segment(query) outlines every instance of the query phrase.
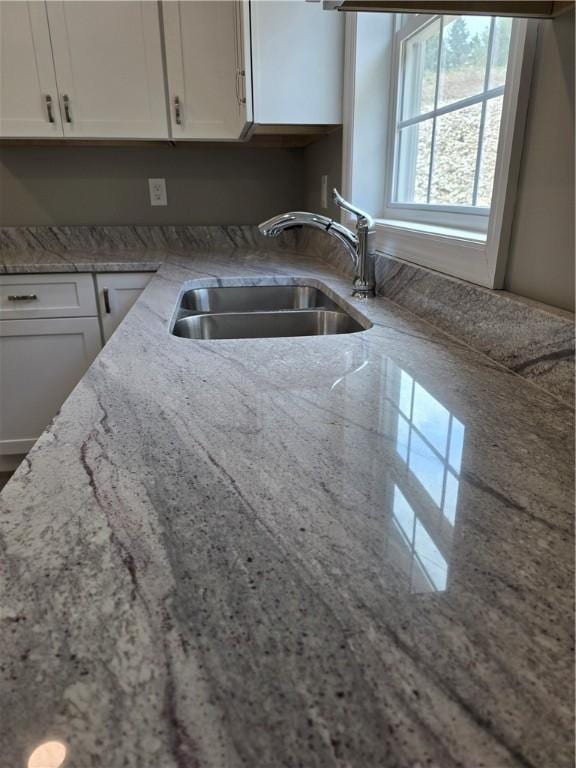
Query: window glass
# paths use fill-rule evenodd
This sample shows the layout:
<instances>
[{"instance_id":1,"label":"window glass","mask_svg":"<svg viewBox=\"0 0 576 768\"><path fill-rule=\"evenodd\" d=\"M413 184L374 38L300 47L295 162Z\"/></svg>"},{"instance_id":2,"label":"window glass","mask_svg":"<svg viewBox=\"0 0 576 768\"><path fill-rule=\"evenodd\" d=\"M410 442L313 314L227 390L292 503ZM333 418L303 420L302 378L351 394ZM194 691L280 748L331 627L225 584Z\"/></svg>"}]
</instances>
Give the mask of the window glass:
<instances>
[{"instance_id":1,"label":"window glass","mask_svg":"<svg viewBox=\"0 0 576 768\"><path fill-rule=\"evenodd\" d=\"M473 198L482 106L477 104L470 107L442 115L437 118L436 137L434 149L430 202L434 204L461 205L472 206Z\"/></svg>"},{"instance_id":2,"label":"window glass","mask_svg":"<svg viewBox=\"0 0 576 768\"><path fill-rule=\"evenodd\" d=\"M492 46L490 74L489 79L489 88L493 88L504 85L506 76L512 26L512 18L500 17L495 20Z\"/></svg>"},{"instance_id":3,"label":"window glass","mask_svg":"<svg viewBox=\"0 0 576 768\"><path fill-rule=\"evenodd\" d=\"M490 17L455 16L457 17L445 17L444 21L439 78L438 108L466 98L482 93L484 89L491 22Z\"/></svg>"},{"instance_id":4,"label":"window glass","mask_svg":"<svg viewBox=\"0 0 576 768\"><path fill-rule=\"evenodd\" d=\"M436 83L441 21L437 19L407 40L405 50L402 115L403 120L434 110L435 101Z\"/></svg>"},{"instance_id":5,"label":"window glass","mask_svg":"<svg viewBox=\"0 0 576 768\"><path fill-rule=\"evenodd\" d=\"M392 201L402 205L449 207L487 215L491 204L512 26L512 19L480 16L451 16L423 17L422 27L415 32L413 22L408 26L404 39L400 28L399 78Z\"/></svg>"},{"instance_id":6,"label":"window glass","mask_svg":"<svg viewBox=\"0 0 576 768\"><path fill-rule=\"evenodd\" d=\"M421 203L426 204L428 200L428 193L432 140L433 120L431 119L407 127L401 130L399 138L398 179L398 200L407 203Z\"/></svg>"}]
</instances>

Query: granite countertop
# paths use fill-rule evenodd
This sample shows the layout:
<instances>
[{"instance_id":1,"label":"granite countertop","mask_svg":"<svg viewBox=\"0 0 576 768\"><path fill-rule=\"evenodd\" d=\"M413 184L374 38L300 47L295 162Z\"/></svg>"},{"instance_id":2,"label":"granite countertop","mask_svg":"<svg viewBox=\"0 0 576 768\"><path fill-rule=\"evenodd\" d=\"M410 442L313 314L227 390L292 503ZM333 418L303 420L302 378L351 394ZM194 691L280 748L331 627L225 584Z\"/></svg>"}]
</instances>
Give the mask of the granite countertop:
<instances>
[{"instance_id":1,"label":"granite countertop","mask_svg":"<svg viewBox=\"0 0 576 768\"><path fill-rule=\"evenodd\" d=\"M56 738L69 746L67 768L373 768L573 766L573 498L572 411L558 400L381 297L364 303L349 298L349 283L330 268L303 256L232 250L187 256L164 252L156 260L162 267L0 496L1 568L0 765L21 768L35 745ZM374 326L363 333L312 338L200 342L171 337L168 327L183 283L256 283L264 277L278 281L313 279L368 318Z\"/></svg>"},{"instance_id":2,"label":"granite countertop","mask_svg":"<svg viewBox=\"0 0 576 768\"><path fill-rule=\"evenodd\" d=\"M0 251L0 274L24 274L92 272L153 271L157 271L170 253L163 249L120 249L113 251L93 249L77 249L54 251L35 249L24 250L20 249Z\"/></svg>"}]
</instances>

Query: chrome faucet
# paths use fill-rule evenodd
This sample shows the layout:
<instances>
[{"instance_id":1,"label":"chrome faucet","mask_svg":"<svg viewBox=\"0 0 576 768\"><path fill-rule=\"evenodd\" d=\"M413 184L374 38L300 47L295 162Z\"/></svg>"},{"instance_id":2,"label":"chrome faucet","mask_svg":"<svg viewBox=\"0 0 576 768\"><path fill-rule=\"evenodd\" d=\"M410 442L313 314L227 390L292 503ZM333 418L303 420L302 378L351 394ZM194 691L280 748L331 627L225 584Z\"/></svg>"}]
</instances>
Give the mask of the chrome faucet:
<instances>
[{"instance_id":1,"label":"chrome faucet","mask_svg":"<svg viewBox=\"0 0 576 768\"><path fill-rule=\"evenodd\" d=\"M323 230L340 241L351 258L354 265L355 273L353 285L353 296L357 298L366 298L374 295L375 291L374 260L374 222L371 216L348 202L334 188L333 197L336 204L356 217L356 233L330 218L317 214L306 212L290 212L278 215L260 224L259 229L262 234L271 237L276 237L284 230L296 227L307 226Z\"/></svg>"}]
</instances>

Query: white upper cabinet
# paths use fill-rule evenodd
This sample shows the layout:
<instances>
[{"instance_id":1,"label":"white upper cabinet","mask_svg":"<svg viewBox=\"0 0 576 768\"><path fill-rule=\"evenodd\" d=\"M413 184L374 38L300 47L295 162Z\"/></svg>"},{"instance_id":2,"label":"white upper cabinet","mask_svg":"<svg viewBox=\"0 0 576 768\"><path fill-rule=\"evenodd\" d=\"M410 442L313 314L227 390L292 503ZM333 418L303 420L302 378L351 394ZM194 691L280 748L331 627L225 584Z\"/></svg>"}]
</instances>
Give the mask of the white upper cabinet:
<instances>
[{"instance_id":1,"label":"white upper cabinet","mask_svg":"<svg viewBox=\"0 0 576 768\"><path fill-rule=\"evenodd\" d=\"M343 72L344 14L324 12L321 2L306 2L302 0L259 0L251 3L254 122L260 124L337 124L342 122L342 90Z\"/></svg>"},{"instance_id":2,"label":"white upper cabinet","mask_svg":"<svg viewBox=\"0 0 576 768\"><path fill-rule=\"evenodd\" d=\"M47 6L64 132L65 136L88 138L168 138L168 129L158 3L149 1L125 0L114 1L50 0Z\"/></svg>"},{"instance_id":3,"label":"white upper cabinet","mask_svg":"<svg viewBox=\"0 0 576 768\"><path fill-rule=\"evenodd\" d=\"M343 14L323 12L321 3L297 0L123 0L0 0L0 137L114 139L237 140L248 136L251 124L283 126L337 124L342 122Z\"/></svg>"},{"instance_id":4,"label":"white upper cabinet","mask_svg":"<svg viewBox=\"0 0 576 768\"><path fill-rule=\"evenodd\" d=\"M173 139L239 139L251 118L251 98L247 87L250 83L245 73L249 67L249 24L247 0L184 0L180 2L165 0L163 7L168 86L172 133Z\"/></svg>"},{"instance_id":5,"label":"white upper cabinet","mask_svg":"<svg viewBox=\"0 0 576 768\"><path fill-rule=\"evenodd\" d=\"M46 9L45 2L25 2L21 0L0 2L0 137L62 137L62 130Z\"/></svg>"}]
</instances>

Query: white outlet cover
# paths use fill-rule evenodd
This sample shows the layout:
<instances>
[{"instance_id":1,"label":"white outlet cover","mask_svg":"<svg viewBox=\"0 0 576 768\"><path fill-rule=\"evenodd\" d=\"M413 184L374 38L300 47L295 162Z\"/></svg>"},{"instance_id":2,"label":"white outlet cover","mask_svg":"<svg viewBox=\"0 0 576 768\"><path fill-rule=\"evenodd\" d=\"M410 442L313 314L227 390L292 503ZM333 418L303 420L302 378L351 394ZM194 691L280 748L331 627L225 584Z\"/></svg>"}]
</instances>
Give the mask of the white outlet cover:
<instances>
[{"instance_id":1,"label":"white outlet cover","mask_svg":"<svg viewBox=\"0 0 576 768\"><path fill-rule=\"evenodd\" d=\"M151 206L167 206L167 199L166 182L164 178L151 178L147 180L149 184L150 202Z\"/></svg>"}]
</instances>

